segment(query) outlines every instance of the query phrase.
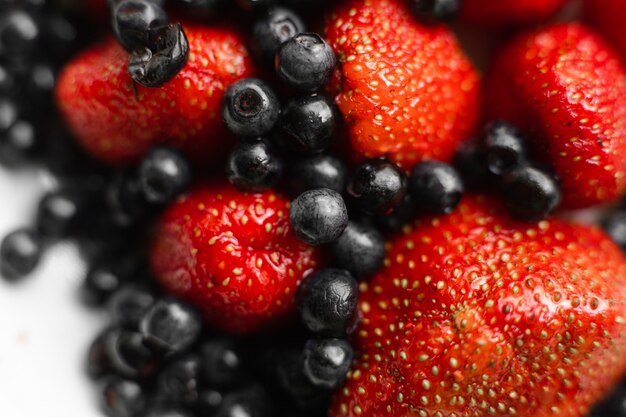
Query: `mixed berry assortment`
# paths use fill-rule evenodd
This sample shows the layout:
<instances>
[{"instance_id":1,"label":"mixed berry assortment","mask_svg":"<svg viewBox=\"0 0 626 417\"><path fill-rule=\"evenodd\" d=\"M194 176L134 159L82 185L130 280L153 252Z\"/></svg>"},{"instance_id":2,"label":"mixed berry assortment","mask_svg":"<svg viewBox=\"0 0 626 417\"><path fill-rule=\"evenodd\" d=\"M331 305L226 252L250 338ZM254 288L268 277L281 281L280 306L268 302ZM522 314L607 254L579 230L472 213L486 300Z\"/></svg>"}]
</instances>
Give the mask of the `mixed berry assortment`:
<instances>
[{"instance_id":1,"label":"mixed berry assortment","mask_svg":"<svg viewBox=\"0 0 626 417\"><path fill-rule=\"evenodd\" d=\"M106 310L109 323L89 348L86 371L98 386L103 410L109 417L427 416L626 416L621 378L626 370L626 209L617 204L601 216L605 232L565 220L554 212L618 202L626 189L626 77L624 38L615 25L626 21L625 2L588 0L583 14L589 23L548 23L511 39L501 28L523 32L526 25L548 21L567 0L346 0L336 3L312 0L179 0L171 4L156 0L93 0L72 4L30 1L0 5L0 163L12 168L39 163L59 178L60 187L42 198L31 226L7 234L0 245L0 275L12 282L32 273L49 244L61 239L76 240L90 268L79 292L86 305ZM470 27L489 26L504 44L482 77L447 24L455 19Z\"/></svg>"}]
</instances>

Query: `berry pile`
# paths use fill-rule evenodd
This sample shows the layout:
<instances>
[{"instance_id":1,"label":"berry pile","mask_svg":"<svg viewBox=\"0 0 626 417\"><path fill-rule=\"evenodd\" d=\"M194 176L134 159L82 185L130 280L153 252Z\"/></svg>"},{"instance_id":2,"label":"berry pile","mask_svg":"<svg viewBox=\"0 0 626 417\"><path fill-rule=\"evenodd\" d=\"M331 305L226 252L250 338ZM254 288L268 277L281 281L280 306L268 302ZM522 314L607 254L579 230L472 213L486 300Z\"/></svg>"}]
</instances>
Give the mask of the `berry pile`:
<instances>
[{"instance_id":1,"label":"berry pile","mask_svg":"<svg viewBox=\"0 0 626 417\"><path fill-rule=\"evenodd\" d=\"M90 0L83 2L8 2L0 6L0 164L12 169L36 163L57 176L59 187L42 198L31 226L7 234L0 244L0 276L16 283L34 271L47 247L60 239L75 241L89 267L79 292L85 305L105 311L109 322L88 350L87 372L99 389L102 410L109 417L390 417L533 416L625 416L626 385L619 384L626 370L626 203L620 203L626 193L626 54L620 23L626 23L626 9L610 0L604 8L589 0L572 22L551 23L567 0L343 0L336 3L319 0ZM455 18L465 32L490 32L503 43L498 50L482 50L490 66L482 78L449 25ZM602 228L575 223L565 210L591 208Z\"/></svg>"}]
</instances>

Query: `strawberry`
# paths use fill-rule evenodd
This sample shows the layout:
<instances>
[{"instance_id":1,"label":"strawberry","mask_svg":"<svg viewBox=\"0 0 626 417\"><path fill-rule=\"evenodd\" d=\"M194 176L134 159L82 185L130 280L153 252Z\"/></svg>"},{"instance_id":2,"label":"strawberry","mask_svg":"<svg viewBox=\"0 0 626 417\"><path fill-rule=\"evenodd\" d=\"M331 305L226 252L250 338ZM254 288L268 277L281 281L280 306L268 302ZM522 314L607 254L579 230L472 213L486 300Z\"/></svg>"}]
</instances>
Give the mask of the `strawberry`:
<instances>
[{"instance_id":1,"label":"strawberry","mask_svg":"<svg viewBox=\"0 0 626 417\"><path fill-rule=\"evenodd\" d=\"M409 169L417 162L424 159L450 160L457 144L468 137L474 128L477 118L479 94L479 76L463 53L454 35L444 26L423 26L412 17L405 0L352 0L341 4L331 15L327 23L326 36L337 55L339 68L332 91L338 91L336 102L345 119L352 149L362 159L386 155L404 168Z\"/></svg>"},{"instance_id":2,"label":"strawberry","mask_svg":"<svg viewBox=\"0 0 626 417\"><path fill-rule=\"evenodd\" d=\"M127 71L129 55L112 39L81 54L66 66L59 78L56 91L58 105L68 124L84 148L96 157L112 163L124 163L136 160L149 148L158 143L166 143L185 151L193 160L207 162L222 162L232 141L220 117L220 103L224 90L232 83L253 73L252 64L241 37L230 29L212 28L201 26L186 26L185 30L189 41L190 49L188 64L176 77L159 89L149 89L135 84L137 91L136 97L131 79Z\"/></svg>"},{"instance_id":3,"label":"strawberry","mask_svg":"<svg viewBox=\"0 0 626 417\"><path fill-rule=\"evenodd\" d=\"M595 34L579 23L555 25L521 37L508 46L496 61L487 82L486 107L488 116L493 119L505 119L526 131L532 139L535 155L551 165L560 177L563 189L563 208L580 208L615 199L626 190L626 71L613 51Z\"/></svg>"},{"instance_id":4,"label":"strawberry","mask_svg":"<svg viewBox=\"0 0 626 417\"><path fill-rule=\"evenodd\" d=\"M314 270L319 258L317 250L303 243L294 236L289 221L289 201L273 192L251 194L238 192L232 185L213 184L199 188L170 207L157 225L151 255L151 265L156 278L168 292L197 306L210 324L226 331L237 333L256 331L270 326L293 312L295 292L301 279Z\"/></svg>"},{"instance_id":5,"label":"strawberry","mask_svg":"<svg viewBox=\"0 0 626 417\"><path fill-rule=\"evenodd\" d=\"M544 21L553 16L569 1L567 0L464 0L462 5L460 20L477 25L495 27L503 27L511 24L516 25L527 24Z\"/></svg>"},{"instance_id":6,"label":"strawberry","mask_svg":"<svg viewBox=\"0 0 626 417\"><path fill-rule=\"evenodd\" d=\"M601 33L606 36L606 39L614 44L621 52L623 57L626 57L626 34L624 33L623 26L626 21L626 2L622 0L605 0L601 1L595 0L585 0L584 7L585 14L588 19L597 29Z\"/></svg>"},{"instance_id":7,"label":"strawberry","mask_svg":"<svg viewBox=\"0 0 626 417\"><path fill-rule=\"evenodd\" d=\"M337 395L330 417L477 416L580 417L617 381L626 366L626 260L619 248L598 229L554 219L531 225L513 220L499 202L489 197L471 195L450 216L421 219L390 242L386 267L368 283L361 285L360 307L362 315L355 342L360 353L341 393Z\"/></svg>"}]
</instances>

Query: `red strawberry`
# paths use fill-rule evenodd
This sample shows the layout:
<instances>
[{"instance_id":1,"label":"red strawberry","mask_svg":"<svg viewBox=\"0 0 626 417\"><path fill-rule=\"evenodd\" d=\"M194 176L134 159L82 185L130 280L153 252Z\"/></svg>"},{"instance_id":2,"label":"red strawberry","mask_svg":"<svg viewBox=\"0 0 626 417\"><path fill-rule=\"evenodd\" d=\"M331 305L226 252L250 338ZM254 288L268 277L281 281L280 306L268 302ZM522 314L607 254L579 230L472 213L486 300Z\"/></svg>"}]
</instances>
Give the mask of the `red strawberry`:
<instances>
[{"instance_id":1,"label":"red strawberry","mask_svg":"<svg viewBox=\"0 0 626 417\"><path fill-rule=\"evenodd\" d=\"M444 26L421 26L412 16L404 0L352 0L341 4L334 12L327 23L326 37L338 56L339 70L336 101L347 125L352 149L362 158L387 155L406 169L423 159L449 160L459 142L467 138L474 128L478 110L479 76L461 50L455 36Z\"/></svg>"},{"instance_id":2,"label":"red strawberry","mask_svg":"<svg viewBox=\"0 0 626 417\"><path fill-rule=\"evenodd\" d=\"M535 153L553 166L561 179L563 187L563 207L580 208L615 199L626 190L626 71L613 51L596 35L582 25L574 23L556 25L519 38L506 48L493 67L488 81L486 103L488 117L506 119L527 131L534 142Z\"/></svg>"},{"instance_id":3,"label":"red strawberry","mask_svg":"<svg viewBox=\"0 0 626 417\"><path fill-rule=\"evenodd\" d=\"M470 195L450 216L423 219L390 242L386 267L370 282L362 285L360 304L363 317L355 338L360 354L343 390L336 398L330 417L477 416L522 417L580 417L617 381L626 367L626 260L620 250L598 229L569 224L556 219L530 225L513 220L496 200Z\"/></svg>"},{"instance_id":4,"label":"red strawberry","mask_svg":"<svg viewBox=\"0 0 626 417\"><path fill-rule=\"evenodd\" d=\"M295 238L289 223L289 201L271 192L252 194L242 193L229 185L210 185L198 189L178 201L167 211L158 225L151 254L152 269L157 279L167 291L196 305L204 314L207 321L216 327L230 332L241 333L260 330L284 318L293 310L295 293L300 280L312 271L318 260L318 251Z\"/></svg>"},{"instance_id":5,"label":"red strawberry","mask_svg":"<svg viewBox=\"0 0 626 417\"><path fill-rule=\"evenodd\" d=\"M461 15L461 20L478 25L484 25L494 27L502 27L513 24L525 24L544 21L557 13L569 0L464 0Z\"/></svg>"},{"instance_id":6,"label":"red strawberry","mask_svg":"<svg viewBox=\"0 0 626 417\"><path fill-rule=\"evenodd\" d=\"M159 89L149 89L137 85L137 98L134 94L131 79L127 72L128 54L112 39L82 54L68 64L60 76L57 87L57 102L67 122L85 149L98 158L114 163L123 163L137 159L150 147L158 143L167 143L183 150L195 160L221 163L232 141L223 124L220 114L220 103L224 90L232 83L252 74L252 64L240 36L229 29L200 26L185 26L190 46L189 63L176 77Z\"/></svg>"},{"instance_id":7,"label":"red strawberry","mask_svg":"<svg viewBox=\"0 0 626 417\"><path fill-rule=\"evenodd\" d=\"M626 57L626 34L623 27L626 20L626 1L622 0L585 0L585 14L588 20L592 22L599 32L606 36L606 40L611 41L622 53Z\"/></svg>"}]
</instances>

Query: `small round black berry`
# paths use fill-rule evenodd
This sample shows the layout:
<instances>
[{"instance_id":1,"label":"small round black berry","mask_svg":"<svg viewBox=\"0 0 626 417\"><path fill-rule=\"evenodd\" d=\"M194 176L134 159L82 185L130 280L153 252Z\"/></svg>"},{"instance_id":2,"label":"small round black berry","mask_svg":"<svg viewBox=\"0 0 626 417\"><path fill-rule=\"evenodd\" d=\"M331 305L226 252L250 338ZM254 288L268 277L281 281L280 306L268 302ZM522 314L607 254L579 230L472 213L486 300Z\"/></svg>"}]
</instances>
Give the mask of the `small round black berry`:
<instances>
[{"instance_id":1,"label":"small round black berry","mask_svg":"<svg viewBox=\"0 0 626 417\"><path fill-rule=\"evenodd\" d=\"M385 255L384 239L382 235L375 227L360 223L350 222L339 239L331 244L330 250L336 266L348 270L357 277L362 278L369 277L374 274L382 267Z\"/></svg>"},{"instance_id":2,"label":"small round black berry","mask_svg":"<svg viewBox=\"0 0 626 417\"><path fill-rule=\"evenodd\" d=\"M122 285L128 278L126 274L122 272L114 265L108 262L98 262L89 269L81 287L81 298L84 303L90 306L100 306L106 303L109 299Z\"/></svg>"},{"instance_id":3,"label":"small round black berry","mask_svg":"<svg viewBox=\"0 0 626 417\"><path fill-rule=\"evenodd\" d=\"M340 118L335 104L332 99L324 95L315 94L295 98L287 103L280 120L280 127L284 142L288 146L300 152L309 154L323 151L330 145L337 131Z\"/></svg>"},{"instance_id":4,"label":"small round black berry","mask_svg":"<svg viewBox=\"0 0 626 417\"><path fill-rule=\"evenodd\" d=\"M301 352L291 350L281 353L276 365L277 378L279 384L282 389L293 401L297 410L296 414L292 414L282 415L285 417L292 417L301 416L305 412L312 415L325 415L330 406L330 402L332 391L325 388L314 385L305 374L303 362L304 358Z\"/></svg>"},{"instance_id":5,"label":"small round black berry","mask_svg":"<svg viewBox=\"0 0 626 417\"><path fill-rule=\"evenodd\" d=\"M470 140L461 144L458 148L454 158L454 164L461 175L465 185L472 188L483 188L491 179L492 175L489 171L486 152L484 148L483 143L479 143L475 140Z\"/></svg>"},{"instance_id":6,"label":"small round black berry","mask_svg":"<svg viewBox=\"0 0 626 417\"><path fill-rule=\"evenodd\" d=\"M314 92L319 90L327 84L333 72L336 62L333 50L323 38L313 33L301 33L290 39L282 45L277 53L275 65L279 78L288 85L300 91L307 92Z\"/></svg>"},{"instance_id":7,"label":"small round black berry","mask_svg":"<svg viewBox=\"0 0 626 417\"><path fill-rule=\"evenodd\" d=\"M267 11L264 15L255 21L252 31L251 44L251 49L258 59L268 64L273 64L275 55L280 46L285 42L300 33L305 32L305 25L298 15L289 9L281 7L273 7Z\"/></svg>"},{"instance_id":8,"label":"small round black berry","mask_svg":"<svg viewBox=\"0 0 626 417\"><path fill-rule=\"evenodd\" d=\"M108 311L111 322L114 325L122 326L129 329L138 329L140 321L148 310L155 302L154 295L149 291L140 287L131 285L127 285L114 293L108 301Z\"/></svg>"},{"instance_id":9,"label":"small round black berry","mask_svg":"<svg viewBox=\"0 0 626 417\"><path fill-rule=\"evenodd\" d=\"M214 415L221 405L223 401L224 396L222 392L212 389L203 389L199 392L199 396L195 408L200 416L210 416Z\"/></svg>"},{"instance_id":10,"label":"small round black berry","mask_svg":"<svg viewBox=\"0 0 626 417\"><path fill-rule=\"evenodd\" d=\"M8 166L17 166L26 162L32 161L42 153L43 143L43 139L41 136L41 132L36 129L35 124L29 121L23 120L18 120L9 128L6 131L0 132L0 162Z\"/></svg>"},{"instance_id":11,"label":"small round black berry","mask_svg":"<svg viewBox=\"0 0 626 417\"><path fill-rule=\"evenodd\" d=\"M37 229L43 236L51 238L65 238L72 235L78 231L85 216L85 209L87 206L89 197L77 190L63 189L50 193L43 197L39 204L37 212L36 221Z\"/></svg>"},{"instance_id":12,"label":"small round black berry","mask_svg":"<svg viewBox=\"0 0 626 417\"><path fill-rule=\"evenodd\" d=\"M171 403L188 405L192 405L198 400L199 392L199 377L200 363L199 358L193 355L189 355L175 360L159 373L157 384L157 393L159 400Z\"/></svg>"},{"instance_id":13,"label":"small round black berry","mask_svg":"<svg viewBox=\"0 0 626 417\"><path fill-rule=\"evenodd\" d=\"M102 404L103 410L108 417L134 417L143 410L146 404L146 396L143 389L138 383L117 377L112 377L105 382L102 389Z\"/></svg>"},{"instance_id":14,"label":"small round black berry","mask_svg":"<svg viewBox=\"0 0 626 417\"><path fill-rule=\"evenodd\" d=\"M298 291L297 303L301 318L306 327L311 331L322 335L340 337L354 330L357 315L356 310L358 298L358 284L349 272L345 270L329 268L318 271L305 278Z\"/></svg>"},{"instance_id":15,"label":"small round black berry","mask_svg":"<svg viewBox=\"0 0 626 417\"><path fill-rule=\"evenodd\" d=\"M0 17L0 56L5 59L13 59L28 56L35 48L40 35L40 28L33 16L27 12L23 10L14 9L9 11L4 11Z\"/></svg>"},{"instance_id":16,"label":"small round black berry","mask_svg":"<svg viewBox=\"0 0 626 417\"><path fill-rule=\"evenodd\" d=\"M224 389L231 389L242 385L247 380L247 375L240 350L236 344L231 339L223 338L220 338L208 341L201 345L199 352L201 364L201 377L203 382L207 385L213 388Z\"/></svg>"},{"instance_id":17,"label":"small round black berry","mask_svg":"<svg viewBox=\"0 0 626 417\"><path fill-rule=\"evenodd\" d=\"M276 184L280 178L283 168L282 161L276 153L270 143L264 139L258 139L259 140L244 141L237 146L230 155L227 162L227 175L231 184L244 191L261 191L270 187Z\"/></svg>"},{"instance_id":18,"label":"small round black berry","mask_svg":"<svg viewBox=\"0 0 626 417\"><path fill-rule=\"evenodd\" d=\"M406 177L395 164L384 158L377 158L366 161L357 167L348 184L347 191L354 199L360 210L367 213L384 213L399 203L405 195L407 183Z\"/></svg>"},{"instance_id":19,"label":"small round black berry","mask_svg":"<svg viewBox=\"0 0 626 417\"><path fill-rule=\"evenodd\" d=\"M234 84L226 91L222 103L222 117L228 129L237 136L246 138L264 136L272 130L277 121L280 114L280 104L277 97L271 88L264 82L255 78L246 78Z\"/></svg>"},{"instance_id":20,"label":"small round black berry","mask_svg":"<svg viewBox=\"0 0 626 417\"><path fill-rule=\"evenodd\" d=\"M305 157L297 160L290 166L288 180L292 191L296 193L301 193L310 189L323 188L327 188L335 191L339 193L344 193L347 181L347 168L341 159L331 155L320 154Z\"/></svg>"},{"instance_id":21,"label":"small round black berry","mask_svg":"<svg viewBox=\"0 0 626 417\"><path fill-rule=\"evenodd\" d=\"M291 224L296 234L303 240L312 245L321 245L329 243L339 238L348 224L348 212L344 201L340 194L335 191L328 189L314 189L306 192L297 197L291 204L290 213L290 218Z\"/></svg>"},{"instance_id":22,"label":"small round black berry","mask_svg":"<svg viewBox=\"0 0 626 417\"><path fill-rule=\"evenodd\" d=\"M143 159L139 167L139 179L143 195L147 202L155 204L162 205L172 201L181 194L186 191L191 182L191 168L186 158L179 152L173 149L165 147L157 147L150 150Z\"/></svg>"},{"instance_id":23,"label":"small round black berry","mask_svg":"<svg viewBox=\"0 0 626 417\"><path fill-rule=\"evenodd\" d=\"M236 0L237 5L242 9L249 12L255 12L267 10L277 2L276 0Z\"/></svg>"},{"instance_id":24,"label":"small round black berry","mask_svg":"<svg viewBox=\"0 0 626 417\"><path fill-rule=\"evenodd\" d=\"M493 123L487 128L484 140L489 171L494 175L499 176L503 175L517 167L525 164L528 156L528 147L525 139L519 131L513 126L505 122L498 121Z\"/></svg>"},{"instance_id":25,"label":"small round black berry","mask_svg":"<svg viewBox=\"0 0 626 417\"><path fill-rule=\"evenodd\" d=\"M150 409L141 416L143 417L194 417L194 415L188 411L180 407L169 405L171 406L157 406Z\"/></svg>"},{"instance_id":26,"label":"small round black berry","mask_svg":"<svg viewBox=\"0 0 626 417\"><path fill-rule=\"evenodd\" d=\"M86 360L86 369L88 376L94 379L98 379L108 374L111 370L111 364L107 347L107 342L111 335L117 329L107 328L100 334L97 337L92 343L89 348Z\"/></svg>"},{"instance_id":27,"label":"small round black berry","mask_svg":"<svg viewBox=\"0 0 626 417\"><path fill-rule=\"evenodd\" d=\"M602 227L615 243L621 247L626 250L626 211L617 211L612 213L606 218L602 222Z\"/></svg>"},{"instance_id":28,"label":"small round black berry","mask_svg":"<svg viewBox=\"0 0 626 417\"><path fill-rule=\"evenodd\" d=\"M174 299L166 298L156 302L144 316L140 323L140 330L144 337L146 343L150 346L165 352L181 352L185 350L195 343L200 333L202 325L201 320L197 312L188 305Z\"/></svg>"},{"instance_id":29,"label":"small round black berry","mask_svg":"<svg viewBox=\"0 0 626 417\"><path fill-rule=\"evenodd\" d=\"M0 132L3 132L9 129L18 120L19 114L18 108L17 104L13 101L6 98L0 98Z\"/></svg>"},{"instance_id":30,"label":"small round black berry","mask_svg":"<svg viewBox=\"0 0 626 417\"><path fill-rule=\"evenodd\" d=\"M522 220L531 221L536 221L544 218L557 207L561 200L561 194L559 182L554 176L538 168L529 165L520 167L505 175L502 179L501 186L507 206L514 216Z\"/></svg>"},{"instance_id":31,"label":"small round black berry","mask_svg":"<svg viewBox=\"0 0 626 417\"><path fill-rule=\"evenodd\" d=\"M113 217L117 223L123 226L128 226L144 218L148 209L148 205L143 192L143 188L139 176L133 171L119 173L113 177L107 188L105 195L105 199L112 212Z\"/></svg>"},{"instance_id":32,"label":"small round black berry","mask_svg":"<svg viewBox=\"0 0 626 417\"><path fill-rule=\"evenodd\" d=\"M130 52L141 47L148 47L150 44L150 32L167 25L168 21L167 15L163 8L155 2L147 0L123 0L117 4L113 11L113 20L112 22L113 30L121 45Z\"/></svg>"},{"instance_id":33,"label":"small round black berry","mask_svg":"<svg viewBox=\"0 0 626 417\"><path fill-rule=\"evenodd\" d=\"M256 386L251 388L239 391L232 392L225 397L220 407L214 415L214 417L269 417L271 414L271 400L263 388Z\"/></svg>"},{"instance_id":34,"label":"small round black berry","mask_svg":"<svg viewBox=\"0 0 626 417\"><path fill-rule=\"evenodd\" d=\"M158 357L149 349L145 346L141 333L119 329L108 334L106 340L106 352L112 369L115 373L124 377L133 379L142 378L152 375L156 370Z\"/></svg>"},{"instance_id":35,"label":"small round black berry","mask_svg":"<svg viewBox=\"0 0 626 417\"><path fill-rule=\"evenodd\" d=\"M411 194L419 207L427 211L435 213L449 213L459 204L464 192L464 185L458 172L451 166L443 162L431 161L418 163L412 170L409 181Z\"/></svg>"},{"instance_id":36,"label":"small round black berry","mask_svg":"<svg viewBox=\"0 0 626 417\"><path fill-rule=\"evenodd\" d=\"M462 0L411 0L411 7L416 17L422 21L426 22L441 21L449 21L454 19L458 14L461 8Z\"/></svg>"},{"instance_id":37,"label":"small round black berry","mask_svg":"<svg viewBox=\"0 0 626 417\"><path fill-rule=\"evenodd\" d=\"M0 244L0 273L5 279L14 281L24 277L32 272L38 265L44 248L43 239L36 231L23 228L6 235Z\"/></svg>"},{"instance_id":38,"label":"small round black berry","mask_svg":"<svg viewBox=\"0 0 626 417\"><path fill-rule=\"evenodd\" d=\"M311 339L306 343L303 354L304 358L304 373L312 383L316 386L332 389L336 388L344 381L351 366L354 355L352 347L348 342L342 339Z\"/></svg>"}]
</instances>

